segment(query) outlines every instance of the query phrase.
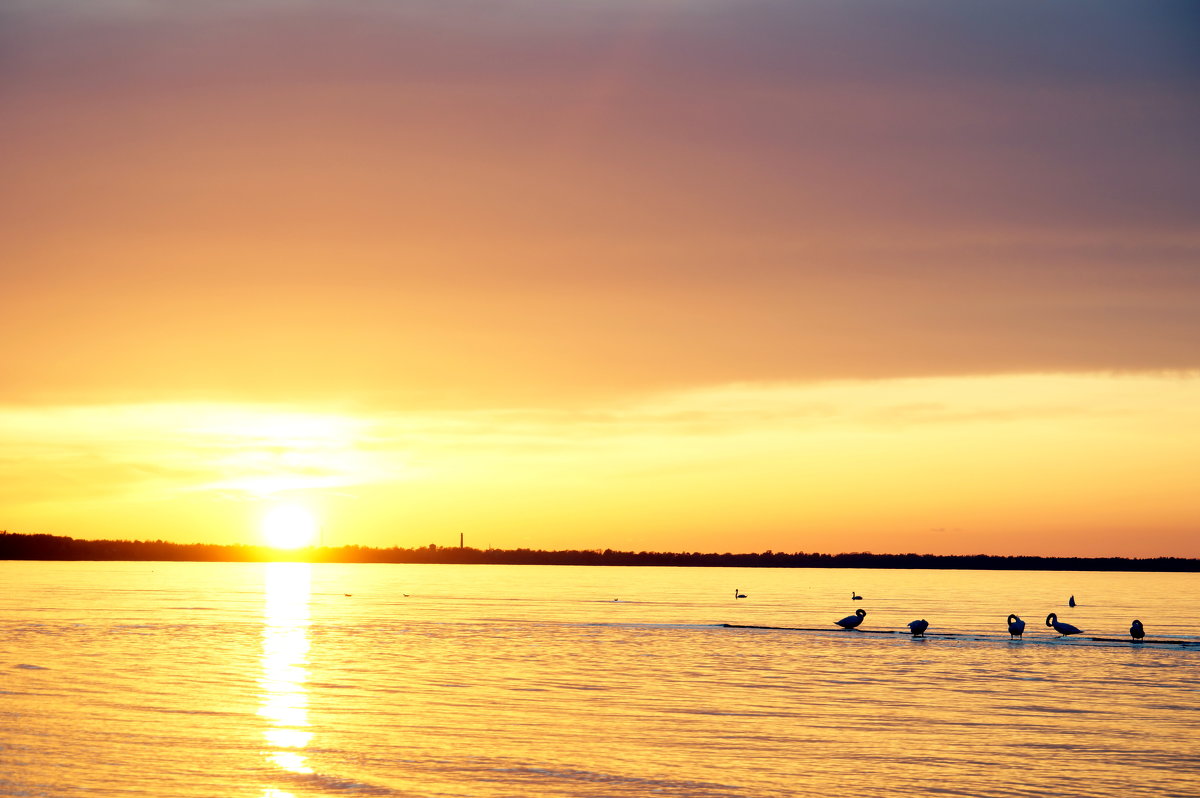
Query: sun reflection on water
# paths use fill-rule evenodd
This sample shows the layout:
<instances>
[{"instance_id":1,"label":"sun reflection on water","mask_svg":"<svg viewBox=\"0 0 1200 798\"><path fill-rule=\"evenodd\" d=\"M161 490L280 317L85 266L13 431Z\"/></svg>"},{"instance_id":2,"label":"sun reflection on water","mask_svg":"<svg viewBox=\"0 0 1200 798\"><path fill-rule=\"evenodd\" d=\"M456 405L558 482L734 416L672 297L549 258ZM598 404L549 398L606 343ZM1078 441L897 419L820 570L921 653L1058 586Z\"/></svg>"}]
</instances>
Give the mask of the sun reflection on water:
<instances>
[{"instance_id":1,"label":"sun reflection on water","mask_svg":"<svg viewBox=\"0 0 1200 798\"><path fill-rule=\"evenodd\" d=\"M302 752L313 736L308 729L307 696L308 628L310 621L311 566L307 563L278 562L265 565L265 599L260 707L257 713L269 723L262 733L267 744L266 757L274 765L291 774L309 774L313 772ZM263 798L289 798L290 794L276 789L266 789Z\"/></svg>"}]
</instances>

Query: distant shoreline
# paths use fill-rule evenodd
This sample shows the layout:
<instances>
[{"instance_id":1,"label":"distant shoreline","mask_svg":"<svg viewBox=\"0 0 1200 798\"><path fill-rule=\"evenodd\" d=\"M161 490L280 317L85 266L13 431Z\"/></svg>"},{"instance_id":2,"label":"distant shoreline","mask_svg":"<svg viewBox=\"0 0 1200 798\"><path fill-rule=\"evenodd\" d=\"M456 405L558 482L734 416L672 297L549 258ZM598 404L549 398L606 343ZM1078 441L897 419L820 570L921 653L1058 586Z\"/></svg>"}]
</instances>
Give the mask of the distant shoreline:
<instances>
[{"instance_id":1,"label":"distant shoreline","mask_svg":"<svg viewBox=\"0 0 1200 798\"><path fill-rule=\"evenodd\" d=\"M721 553L588 550L477 549L466 547L373 548L360 546L318 547L288 551L261 546L171 543L165 541L87 540L55 535L0 532L0 560L240 562L297 561L323 563L463 564L720 567L934 569L1171 572L1200 572L1200 558L1053 557L988 555L883 554L864 552L829 554L797 552Z\"/></svg>"}]
</instances>

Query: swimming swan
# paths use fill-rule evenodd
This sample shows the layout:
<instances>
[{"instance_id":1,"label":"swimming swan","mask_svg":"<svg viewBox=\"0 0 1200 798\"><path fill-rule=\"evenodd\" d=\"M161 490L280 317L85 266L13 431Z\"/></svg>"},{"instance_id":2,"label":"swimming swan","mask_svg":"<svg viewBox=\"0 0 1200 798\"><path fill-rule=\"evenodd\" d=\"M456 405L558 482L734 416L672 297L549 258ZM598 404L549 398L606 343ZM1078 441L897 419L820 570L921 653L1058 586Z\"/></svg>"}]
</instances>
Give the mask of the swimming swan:
<instances>
[{"instance_id":1,"label":"swimming swan","mask_svg":"<svg viewBox=\"0 0 1200 798\"><path fill-rule=\"evenodd\" d=\"M1141 642L1145 634L1142 622L1139 620L1133 620L1129 632L1134 642Z\"/></svg>"},{"instance_id":2,"label":"swimming swan","mask_svg":"<svg viewBox=\"0 0 1200 798\"><path fill-rule=\"evenodd\" d=\"M1046 619L1046 626L1052 628L1063 636L1076 634L1080 634L1082 630L1070 624L1058 622L1056 613L1050 613Z\"/></svg>"},{"instance_id":3,"label":"swimming swan","mask_svg":"<svg viewBox=\"0 0 1200 798\"><path fill-rule=\"evenodd\" d=\"M740 599L742 599L747 598L746 594L739 593L739 589L735 589L735 598Z\"/></svg>"},{"instance_id":4,"label":"swimming swan","mask_svg":"<svg viewBox=\"0 0 1200 798\"><path fill-rule=\"evenodd\" d=\"M927 620L921 619L919 620L915 620L909 623L910 632L913 637L924 637L924 634L929 624Z\"/></svg>"},{"instance_id":5,"label":"swimming swan","mask_svg":"<svg viewBox=\"0 0 1200 798\"><path fill-rule=\"evenodd\" d=\"M1010 614L1007 619L1008 625L1008 630L1010 633L1010 640L1014 637L1022 637L1025 626L1025 622L1015 614Z\"/></svg>"},{"instance_id":6,"label":"swimming swan","mask_svg":"<svg viewBox=\"0 0 1200 798\"><path fill-rule=\"evenodd\" d=\"M856 592L852 591L852 600L863 600L862 596L856 594Z\"/></svg>"},{"instance_id":7,"label":"swimming swan","mask_svg":"<svg viewBox=\"0 0 1200 798\"><path fill-rule=\"evenodd\" d=\"M855 611L855 614L834 622L846 629L853 629L859 626L866 614L866 610L860 609Z\"/></svg>"}]
</instances>

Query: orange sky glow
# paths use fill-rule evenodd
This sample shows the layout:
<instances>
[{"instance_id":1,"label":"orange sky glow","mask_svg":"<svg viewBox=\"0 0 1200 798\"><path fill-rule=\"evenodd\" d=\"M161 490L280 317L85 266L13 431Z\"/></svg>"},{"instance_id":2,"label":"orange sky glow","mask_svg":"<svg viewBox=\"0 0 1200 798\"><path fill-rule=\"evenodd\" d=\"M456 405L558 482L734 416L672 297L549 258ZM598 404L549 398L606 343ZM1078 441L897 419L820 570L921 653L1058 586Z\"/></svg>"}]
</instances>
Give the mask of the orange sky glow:
<instances>
[{"instance_id":1,"label":"orange sky glow","mask_svg":"<svg viewBox=\"0 0 1200 798\"><path fill-rule=\"evenodd\" d=\"M917 3L693 0L319 2L75 3L52 1L0 7L0 159L0 530L98 537L258 543L261 519L278 505L301 506L318 518L322 544L472 546L707 551L847 551L1200 557L1200 46L1200 14L1189 4Z\"/></svg>"}]
</instances>

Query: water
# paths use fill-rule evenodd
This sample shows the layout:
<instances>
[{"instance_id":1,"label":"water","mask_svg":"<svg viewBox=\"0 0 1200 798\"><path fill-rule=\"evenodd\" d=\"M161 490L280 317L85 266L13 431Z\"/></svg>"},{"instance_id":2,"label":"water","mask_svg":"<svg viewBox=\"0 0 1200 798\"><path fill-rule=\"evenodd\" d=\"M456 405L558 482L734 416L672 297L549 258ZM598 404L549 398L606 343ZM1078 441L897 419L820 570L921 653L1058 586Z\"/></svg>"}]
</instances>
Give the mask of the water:
<instances>
[{"instance_id":1,"label":"water","mask_svg":"<svg viewBox=\"0 0 1200 798\"><path fill-rule=\"evenodd\" d=\"M1194 796L1200 793L1199 647L1060 639L1042 624L1049 610L1095 637L1124 638L1133 617L1144 621L1149 639L1200 641L1200 574L362 565L0 562L0 795L303 798L319 796L678 796L717 797L963 795ZM860 607L868 610L863 629L900 629L916 617L930 620L929 639L840 631L830 623ZM1009 642L1004 623L1010 611L1029 622L1024 641ZM820 629L816 631L723 628L723 623Z\"/></svg>"}]
</instances>

